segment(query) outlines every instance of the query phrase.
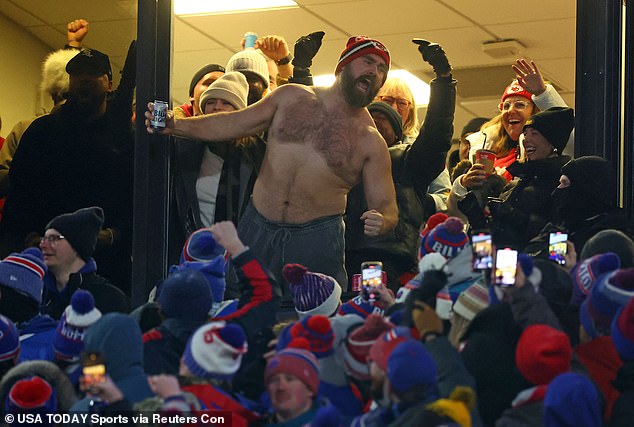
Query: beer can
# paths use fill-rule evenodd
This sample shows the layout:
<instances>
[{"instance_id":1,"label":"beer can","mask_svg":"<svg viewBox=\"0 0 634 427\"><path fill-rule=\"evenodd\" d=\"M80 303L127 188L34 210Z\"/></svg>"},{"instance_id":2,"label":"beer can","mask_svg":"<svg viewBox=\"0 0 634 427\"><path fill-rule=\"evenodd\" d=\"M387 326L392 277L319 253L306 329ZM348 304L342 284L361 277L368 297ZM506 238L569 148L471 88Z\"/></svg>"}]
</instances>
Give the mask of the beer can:
<instances>
[{"instance_id":1,"label":"beer can","mask_svg":"<svg viewBox=\"0 0 634 427\"><path fill-rule=\"evenodd\" d=\"M157 129L164 129L166 126L166 118L168 107L168 103L164 101L156 100L154 102L153 118L150 122L150 127Z\"/></svg>"},{"instance_id":2,"label":"beer can","mask_svg":"<svg viewBox=\"0 0 634 427\"><path fill-rule=\"evenodd\" d=\"M245 46L244 44L245 49L254 49L255 47L255 43L257 39L257 34L254 32L246 32L244 36L245 42Z\"/></svg>"}]
</instances>

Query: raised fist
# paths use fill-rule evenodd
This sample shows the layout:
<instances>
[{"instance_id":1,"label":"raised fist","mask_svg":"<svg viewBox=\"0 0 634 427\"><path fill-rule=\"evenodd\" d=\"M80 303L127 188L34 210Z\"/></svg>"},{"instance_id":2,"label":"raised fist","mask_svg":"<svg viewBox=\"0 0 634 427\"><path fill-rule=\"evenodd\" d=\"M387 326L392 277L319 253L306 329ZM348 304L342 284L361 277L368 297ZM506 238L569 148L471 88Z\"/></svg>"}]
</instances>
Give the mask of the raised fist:
<instances>
[{"instance_id":1,"label":"raised fist","mask_svg":"<svg viewBox=\"0 0 634 427\"><path fill-rule=\"evenodd\" d=\"M320 49L325 32L321 31L317 31L301 37L295 42L294 49L294 57L292 61L293 66L305 69L308 69L312 64L312 60L319 50Z\"/></svg>"},{"instance_id":2,"label":"raised fist","mask_svg":"<svg viewBox=\"0 0 634 427\"><path fill-rule=\"evenodd\" d=\"M436 74L445 75L451 72L451 67L448 61L446 54L440 45L436 43L432 43L423 39L416 38L411 41L418 45L418 51L422 54L423 60L432 66Z\"/></svg>"}]
</instances>

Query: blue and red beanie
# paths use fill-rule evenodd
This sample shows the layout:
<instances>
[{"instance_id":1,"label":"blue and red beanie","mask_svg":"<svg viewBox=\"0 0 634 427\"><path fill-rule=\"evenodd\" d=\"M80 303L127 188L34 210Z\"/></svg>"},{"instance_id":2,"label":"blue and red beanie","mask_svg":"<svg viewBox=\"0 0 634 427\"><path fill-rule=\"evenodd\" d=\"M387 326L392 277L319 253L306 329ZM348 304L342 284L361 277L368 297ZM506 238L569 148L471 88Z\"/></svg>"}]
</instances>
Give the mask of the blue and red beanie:
<instances>
[{"instance_id":1,"label":"blue and red beanie","mask_svg":"<svg viewBox=\"0 0 634 427\"><path fill-rule=\"evenodd\" d=\"M42 254L39 248L32 247L27 249L20 253L12 253L0 262L0 284L10 288L33 299L40 305L42 301L43 283L43 278L47 270L47 268L43 260Z\"/></svg>"},{"instance_id":2,"label":"blue and red beanie","mask_svg":"<svg viewBox=\"0 0 634 427\"><path fill-rule=\"evenodd\" d=\"M421 242L419 254L420 258L429 253L438 253L449 259L453 258L459 254L469 242L469 238L464 231L464 225L463 221L456 217L449 217L443 222L439 224L430 231Z\"/></svg>"},{"instance_id":3,"label":"blue and red beanie","mask_svg":"<svg viewBox=\"0 0 634 427\"><path fill-rule=\"evenodd\" d=\"M570 274L573 285L573 291L571 305L580 305L590 293L601 275L617 270L620 266L620 259L615 253L609 252L597 254L578 263L570 270Z\"/></svg>"},{"instance_id":4,"label":"blue and red beanie","mask_svg":"<svg viewBox=\"0 0 634 427\"><path fill-rule=\"evenodd\" d=\"M194 261L199 262L210 261L220 255L224 256L225 252L224 248L216 242L211 232L208 228L202 228L192 233L187 239L183 247L180 259L180 263L183 263L187 261Z\"/></svg>"},{"instance_id":5,"label":"blue and red beanie","mask_svg":"<svg viewBox=\"0 0 634 427\"><path fill-rule=\"evenodd\" d=\"M84 334L86 329L100 319L102 314L95 306L95 302L92 294L88 291L79 289L73 293L71 300L71 304L67 306L58 324L53 341L53 346L57 359L72 362L79 360L81 352L84 347Z\"/></svg>"},{"instance_id":6,"label":"blue and red beanie","mask_svg":"<svg viewBox=\"0 0 634 427\"><path fill-rule=\"evenodd\" d=\"M20 350L19 333L14 323L6 317L0 314L0 362L8 361L13 359L16 360Z\"/></svg>"},{"instance_id":7,"label":"blue and red beanie","mask_svg":"<svg viewBox=\"0 0 634 427\"><path fill-rule=\"evenodd\" d=\"M284 279L288 282L295 309L300 319L312 315L321 315L330 316L336 313L341 301L342 288L336 280L332 277L324 274L308 271L307 268L299 264L286 264L283 268L282 272Z\"/></svg>"},{"instance_id":8,"label":"blue and red beanie","mask_svg":"<svg viewBox=\"0 0 634 427\"><path fill-rule=\"evenodd\" d=\"M634 361L634 298L630 298L626 306L621 308L615 317L611 326L611 338L620 356L623 361Z\"/></svg>"}]
</instances>

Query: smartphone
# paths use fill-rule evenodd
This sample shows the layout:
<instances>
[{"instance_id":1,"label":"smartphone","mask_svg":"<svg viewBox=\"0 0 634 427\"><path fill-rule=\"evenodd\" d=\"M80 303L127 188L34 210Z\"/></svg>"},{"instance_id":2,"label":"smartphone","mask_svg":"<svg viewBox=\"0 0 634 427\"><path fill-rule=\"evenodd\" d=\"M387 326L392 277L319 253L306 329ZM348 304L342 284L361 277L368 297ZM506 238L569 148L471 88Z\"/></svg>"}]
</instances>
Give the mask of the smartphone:
<instances>
[{"instance_id":1,"label":"smartphone","mask_svg":"<svg viewBox=\"0 0 634 427\"><path fill-rule=\"evenodd\" d=\"M472 269L475 271L483 271L492 269L493 265L492 242L492 238L489 230L481 230L477 231L474 231L471 237L471 245L473 253L472 262Z\"/></svg>"},{"instance_id":2,"label":"smartphone","mask_svg":"<svg viewBox=\"0 0 634 427\"><path fill-rule=\"evenodd\" d=\"M364 296L368 301L373 302L375 301L376 297L375 289L381 286L383 282L383 278L382 263L379 261L369 261L361 264L362 291Z\"/></svg>"},{"instance_id":3,"label":"smartphone","mask_svg":"<svg viewBox=\"0 0 634 427\"><path fill-rule=\"evenodd\" d=\"M515 280L517 264L518 252L515 250L508 248L496 250L495 267L495 277L494 275L495 284L502 287L511 287L515 285Z\"/></svg>"},{"instance_id":4,"label":"smartphone","mask_svg":"<svg viewBox=\"0 0 634 427\"><path fill-rule=\"evenodd\" d=\"M84 380L84 384L88 387L94 384L105 382L106 368L103 357L99 352L87 352L82 355L81 364L82 362L82 373Z\"/></svg>"},{"instance_id":5,"label":"smartphone","mask_svg":"<svg viewBox=\"0 0 634 427\"><path fill-rule=\"evenodd\" d=\"M566 242L568 239L568 234L563 232L557 232L553 233L550 233L549 242L549 258L554 261L561 265L565 265L565 257L567 253L567 246Z\"/></svg>"}]
</instances>

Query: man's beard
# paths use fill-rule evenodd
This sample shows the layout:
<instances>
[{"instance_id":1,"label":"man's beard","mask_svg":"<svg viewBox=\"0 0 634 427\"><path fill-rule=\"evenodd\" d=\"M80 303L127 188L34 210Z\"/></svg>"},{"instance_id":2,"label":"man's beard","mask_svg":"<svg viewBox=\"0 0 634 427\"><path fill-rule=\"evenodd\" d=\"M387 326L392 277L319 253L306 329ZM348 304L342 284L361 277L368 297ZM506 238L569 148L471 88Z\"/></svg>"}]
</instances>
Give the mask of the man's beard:
<instances>
[{"instance_id":1,"label":"man's beard","mask_svg":"<svg viewBox=\"0 0 634 427\"><path fill-rule=\"evenodd\" d=\"M86 91L81 91L78 93L68 93L68 104L73 107L77 114L87 116L91 116L99 112L103 103L106 99L108 93L98 93Z\"/></svg>"},{"instance_id":2,"label":"man's beard","mask_svg":"<svg viewBox=\"0 0 634 427\"><path fill-rule=\"evenodd\" d=\"M374 100L381 86L377 87L375 76L363 75L355 79L352 75L349 67L344 67L341 73L341 77L343 96L349 105L355 108L363 108L370 104ZM356 89L356 85L358 82L364 80L368 83L368 91L364 93Z\"/></svg>"}]
</instances>

